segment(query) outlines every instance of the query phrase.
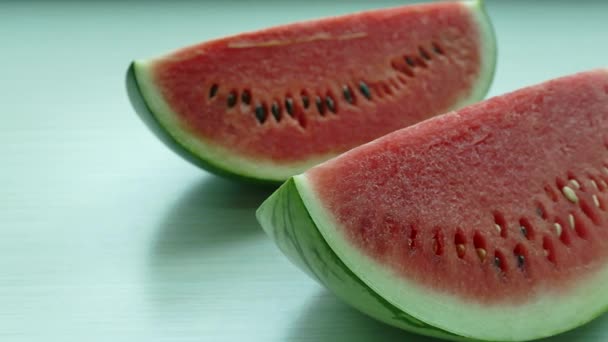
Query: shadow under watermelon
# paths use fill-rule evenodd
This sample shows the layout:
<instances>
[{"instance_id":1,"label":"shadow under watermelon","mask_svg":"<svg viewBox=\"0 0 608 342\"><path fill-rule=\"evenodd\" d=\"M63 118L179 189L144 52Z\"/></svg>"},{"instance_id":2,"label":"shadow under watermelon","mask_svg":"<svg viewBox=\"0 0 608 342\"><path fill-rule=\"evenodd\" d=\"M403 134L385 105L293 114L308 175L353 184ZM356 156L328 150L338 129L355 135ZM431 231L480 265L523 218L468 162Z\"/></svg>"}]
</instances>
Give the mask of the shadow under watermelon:
<instances>
[{"instance_id":1,"label":"shadow under watermelon","mask_svg":"<svg viewBox=\"0 0 608 342\"><path fill-rule=\"evenodd\" d=\"M152 241L148 257L146 289L150 302L161 307L176 309L182 305L189 305L194 298L204 298L205 284L213 282L218 275L227 274L237 274L240 270L233 269L243 262L237 263L230 259L235 252L247 248L256 242L267 238L255 218L255 211L259 206L271 193L273 189L241 184L217 177L209 177L197 183L189 190L173 205L164 219L159 223L157 237Z\"/></svg>"}]
</instances>

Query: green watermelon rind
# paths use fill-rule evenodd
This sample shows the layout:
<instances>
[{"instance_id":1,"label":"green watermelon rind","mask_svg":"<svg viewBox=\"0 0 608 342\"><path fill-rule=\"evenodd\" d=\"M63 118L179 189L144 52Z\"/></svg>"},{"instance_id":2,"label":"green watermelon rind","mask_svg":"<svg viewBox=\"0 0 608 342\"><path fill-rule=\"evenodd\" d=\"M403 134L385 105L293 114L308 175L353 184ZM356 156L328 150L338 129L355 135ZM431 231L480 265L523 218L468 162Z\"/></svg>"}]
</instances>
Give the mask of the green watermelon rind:
<instances>
[{"instance_id":1,"label":"green watermelon rind","mask_svg":"<svg viewBox=\"0 0 608 342\"><path fill-rule=\"evenodd\" d=\"M337 154L314 156L306 160L290 163L277 163L271 160L261 159L239 154L227 148L195 136L182 127L177 115L164 100L151 74L151 68L156 60L142 60L133 62L127 70L126 81L129 98L138 115L156 136L172 150L188 161L212 173L225 177L249 183L269 185L278 185L293 175L300 173L311 167L335 156ZM483 0L462 1L470 10L479 27L481 50L481 61L479 77L469 96L456 103L451 109L456 109L483 99L491 85L494 76L496 60L496 47L495 34L483 4Z\"/></svg>"},{"instance_id":2,"label":"green watermelon rind","mask_svg":"<svg viewBox=\"0 0 608 342\"><path fill-rule=\"evenodd\" d=\"M338 257L322 237L304 203L293 178L286 182L262 204L256 213L257 218L267 235L271 237L285 255L296 265L343 300L367 315L388 324L414 333L456 341L470 340L424 323L389 303L362 282Z\"/></svg>"},{"instance_id":3,"label":"green watermelon rind","mask_svg":"<svg viewBox=\"0 0 608 342\"><path fill-rule=\"evenodd\" d=\"M543 327L526 328L528 333L522 335L517 326L512 326L497 317L496 324L501 331L492 332L490 336L475 329L485 330L481 324L476 327L454 324L450 327L461 332L450 331L429 323L427 319L417 318L407 309L409 303L401 303L397 305L386 297L385 293L370 286L367 281L361 278L361 270L353 271L336 253L337 246L322 233L320 227L333 224L311 199L311 190L304 175L299 175L289 179L259 207L256 213L258 221L266 233L292 262L344 301L365 314L387 324L414 333L454 341L523 341L552 336L584 325L608 310L608 306L596 304L602 300L598 296L604 287L592 285L608 283L608 268L603 269L597 276L588 281L592 286L578 288L578 295L571 296L571 302L555 304L556 308L552 310L552 303L547 304L539 320L551 321L551 317L559 316L562 311L569 311L567 319L561 319L565 324L552 327L548 330ZM427 293L422 297L431 298L440 304L436 308L454 304L451 299L437 293ZM477 304L464 301L454 305L459 316L469 314L469 307ZM513 313L526 323L526 308L536 312L538 308L533 305L529 307L522 307ZM496 309L503 311L503 306L476 314L477 318L488 320ZM577 308L585 308L585 316L579 317ZM402 288L408 291L413 288L398 281ZM428 302L428 306L436 305ZM377 269L383 267L375 265Z\"/></svg>"}]
</instances>

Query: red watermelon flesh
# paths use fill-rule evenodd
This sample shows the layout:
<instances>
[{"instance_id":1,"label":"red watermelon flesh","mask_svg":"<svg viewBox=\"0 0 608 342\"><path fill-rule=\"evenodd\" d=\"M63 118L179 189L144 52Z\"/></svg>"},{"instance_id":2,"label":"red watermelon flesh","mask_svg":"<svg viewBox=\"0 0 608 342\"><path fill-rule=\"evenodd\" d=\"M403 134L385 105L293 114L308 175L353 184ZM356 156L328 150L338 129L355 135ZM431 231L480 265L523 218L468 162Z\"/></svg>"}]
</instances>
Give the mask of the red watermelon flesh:
<instances>
[{"instance_id":1,"label":"red watermelon flesh","mask_svg":"<svg viewBox=\"0 0 608 342\"><path fill-rule=\"evenodd\" d=\"M340 233L367 256L390 268L395 272L428 288L485 303L504 302L512 304L526 301L547 288L568 290L590 274L607 265L608 247L608 72L601 70L562 78L493 99L395 133L310 171L307 177L322 205L334 215Z\"/></svg>"},{"instance_id":2,"label":"red watermelon flesh","mask_svg":"<svg viewBox=\"0 0 608 342\"><path fill-rule=\"evenodd\" d=\"M480 3L448 2L387 9L288 25L221 39L186 48L161 58L135 64L135 74L144 99L155 117L174 139L190 153L227 172L255 178L281 180L306 169L314 164L390 132L483 97L492 77L495 57L493 36Z\"/></svg>"},{"instance_id":3,"label":"red watermelon flesh","mask_svg":"<svg viewBox=\"0 0 608 342\"><path fill-rule=\"evenodd\" d=\"M488 100L397 131L347 152L289 180L258 209L258 220L284 253L348 303L378 319L401 328L423 334L451 339L468 338L495 341L521 341L550 336L584 324L608 308L608 164L608 68L564 77Z\"/></svg>"}]
</instances>

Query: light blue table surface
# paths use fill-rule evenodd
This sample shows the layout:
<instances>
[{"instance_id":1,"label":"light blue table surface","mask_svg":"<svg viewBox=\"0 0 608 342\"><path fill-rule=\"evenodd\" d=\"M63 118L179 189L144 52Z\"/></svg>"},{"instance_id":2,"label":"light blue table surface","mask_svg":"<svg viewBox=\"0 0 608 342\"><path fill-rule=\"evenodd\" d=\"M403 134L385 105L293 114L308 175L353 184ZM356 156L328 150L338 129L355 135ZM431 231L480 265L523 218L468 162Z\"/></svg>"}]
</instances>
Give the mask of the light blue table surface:
<instances>
[{"instance_id":1,"label":"light blue table surface","mask_svg":"<svg viewBox=\"0 0 608 342\"><path fill-rule=\"evenodd\" d=\"M287 261L261 231L254 217L254 210L269 193L219 179L184 162L157 141L134 115L122 84L126 68L131 59L153 56L206 39L291 21L398 4L405 1L214 2L210 1L170 2L32 2L4 1L0 3L0 317L0 341L428 341L376 322L343 304ZM491 96L561 75L608 65L608 1L575 1L488 1L488 6L499 40L499 63ZM608 315L587 326L549 341L608 341Z\"/></svg>"}]
</instances>

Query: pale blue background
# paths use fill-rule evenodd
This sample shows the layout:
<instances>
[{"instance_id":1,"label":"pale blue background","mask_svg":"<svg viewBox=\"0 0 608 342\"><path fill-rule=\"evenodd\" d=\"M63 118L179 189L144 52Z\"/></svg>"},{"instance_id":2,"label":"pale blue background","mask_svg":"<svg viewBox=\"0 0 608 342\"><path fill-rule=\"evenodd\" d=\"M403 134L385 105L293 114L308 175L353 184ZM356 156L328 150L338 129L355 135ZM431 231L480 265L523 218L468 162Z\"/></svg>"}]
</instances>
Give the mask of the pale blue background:
<instances>
[{"instance_id":1,"label":"pale blue background","mask_svg":"<svg viewBox=\"0 0 608 342\"><path fill-rule=\"evenodd\" d=\"M151 56L206 39L291 21L397 4L405 1L311 2L160 2L0 2L0 323L0 341L430 341L384 326L350 309L289 263L264 235L254 219L254 210L268 193L212 177L178 158L154 138L135 116L127 100L123 82L124 72L131 59ZM608 1L490 1L488 5L499 40L499 63L491 96L554 77L608 64ZM585 327L551 341L604 341L608 339L608 315Z\"/></svg>"}]
</instances>

